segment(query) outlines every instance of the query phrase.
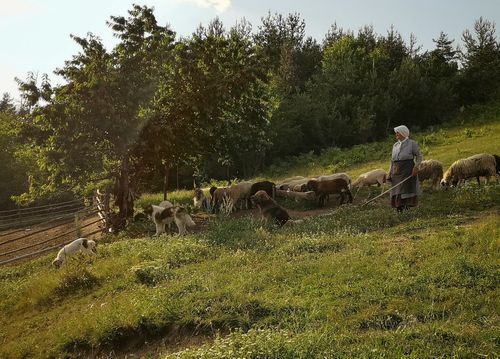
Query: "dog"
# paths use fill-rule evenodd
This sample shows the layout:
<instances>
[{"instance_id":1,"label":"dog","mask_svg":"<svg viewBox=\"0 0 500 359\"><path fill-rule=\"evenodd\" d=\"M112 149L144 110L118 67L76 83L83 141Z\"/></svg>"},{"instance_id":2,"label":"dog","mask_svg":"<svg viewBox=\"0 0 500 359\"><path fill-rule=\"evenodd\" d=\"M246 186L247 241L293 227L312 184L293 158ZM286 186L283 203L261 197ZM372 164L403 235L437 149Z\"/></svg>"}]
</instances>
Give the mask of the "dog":
<instances>
[{"instance_id":1,"label":"dog","mask_svg":"<svg viewBox=\"0 0 500 359\"><path fill-rule=\"evenodd\" d=\"M172 223L174 219L168 216L163 216L162 213L165 209L172 208L173 206L171 202L167 201L163 201L158 205L149 205L145 207L144 212L149 217L152 219L155 224L156 228L156 232L154 236L157 237L166 232L165 227L167 224L170 233Z\"/></svg>"},{"instance_id":2,"label":"dog","mask_svg":"<svg viewBox=\"0 0 500 359\"><path fill-rule=\"evenodd\" d=\"M278 225L278 227L282 227L290 218L290 217L286 210L283 208L263 190L259 190L254 195L250 197L252 202L259 207L262 218L266 223L273 223Z\"/></svg>"},{"instance_id":3,"label":"dog","mask_svg":"<svg viewBox=\"0 0 500 359\"><path fill-rule=\"evenodd\" d=\"M160 215L161 219L168 218L173 219L177 226L179 231L179 235L187 235L187 228L196 226L195 222L193 221L191 217L188 213L184 207L175 207L170 207L163 210Z\"/></svg>"},{"instance_id":4,"label":"dog","mask_svg":"<svg viewBox=\"0 0 500 359\"><path fill-rule=\"evenodd\" d=\"M96 255L96 249L97 245L94 240L89 240L85 238L79 238L61 248L56 257L52 263L53 267L59 268L66 260L70 256L74 255L75 253L82 252L88 254L92 257Z\"/></svg>"}]
</instances>

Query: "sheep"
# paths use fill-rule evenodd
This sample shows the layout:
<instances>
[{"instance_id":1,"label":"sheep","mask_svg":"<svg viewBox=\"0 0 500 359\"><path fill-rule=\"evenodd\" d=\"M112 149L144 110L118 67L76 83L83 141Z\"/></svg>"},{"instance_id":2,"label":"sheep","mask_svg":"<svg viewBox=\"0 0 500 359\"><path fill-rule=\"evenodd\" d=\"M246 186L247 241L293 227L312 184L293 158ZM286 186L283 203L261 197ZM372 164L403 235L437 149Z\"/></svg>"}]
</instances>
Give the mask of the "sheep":
<instances>
[{"instance_id":1,"label":"sheep","mask_svg":"<svg viewBox=\"0 0 500 359\"><path fill-rule=\"evenodd\" d=\"M293 181L288 182L288 190L298 192L306 192L307 190L307 182L311 180L315 180L317 178L311 177L305 177L305 178L293 180Z\"/></svg>"},{"instance_id":2,"label":"sheep","mask_svg":"<svg viewBox=\"0 0 500 359\"><path fill-rule=\"evenodd\" d=\"M61 248L57 255L52 264L55 268L59 268L66 260L68 257L80 252L86 253L92 257L96 255L96 249L97 245L94 240L89 240L85 238L79 238Z\"/></svg>"},{"instance_id":3,"label":"sheep","mask_svg":"<svg viewBox=\"0 0 500 359\"><path fill-rule=\"evenodd\" d=\"M194 204L194 208L200 209L204 209L208 211L210 211L210 202L208 198L205 195L202 189L198 188L195 188L194 191L195 195L193 199Z\"/></svg>"},{"instance_id":4,"label":"sheep","mask_svg":"<svg viewBox=\"0 0 500 359\"><path fill-rule=\"evenodd\" d=\"M436 160L426 160L421 162L418 168L418 178L421 185L426 180L432 180L432 186L435 190L438 187L440 182L443 177L443 168L442 163Z\"/></svg>"},{"instance_id":5,"label":"sheep","mask_svg":"<svg viewBox=\"0 0 500 359\"><path fill-rule=\"evenodd\" d=\"M496 163L496 171L497 175L500 175L500 156L494 155L493 155L495 159Z\"/></svg>"},{"instance_id":6,"label":"sheep","mask_svg":"<svg viewBox=\"0 0 500 359\"><path fill-rule=\"evenodd\" d=\"M365 186L370 186L375 184L382 187L382 194L384 190L384 185L387 181L388 176L386 171L382 169L376 169L362 174L352 183L352 188L357 188L356 196L360 189Z\"/></svg>"},{"instance_id":7,"label":"sheep","mask_svg":"<svg viewBox=\"0 0 500 359\"><path fill-rule=\"evenodd\" d=\"M211 203L211 207L214 212L219 211L224 203L227 203L228 197L228 193L227 195L228 188L226 188L222 187L222 188L213 187L210 189L212 196Z\"/></svg>"},{"instance_id":8,"label":"sheep","mask_svg":"<svg viewBox=\"0 0 500 359\"><path fill-rule=\"evenodd\" d=\"M340 205L344 203L344 196L346 192L348 196L351 204L353 200L347 181L341 178L336 178L334 179L321 181L315 180L310 180L307 184L308 190L313 191L318 199L319 201L319 205L323 207L326 197L330 194L341 194L341 201Z\"/></svg>"},{"instance_id":9,"label":"sheep","mask_svg":"<svg viewBox=\"0 0 500 359\"><path fill-rule=\"evenodd\" d=\"M286 179L281 182L280 184L276 185L276 189L283 190L288 190L290 186L290 182L292 182L303 179L305 178L302 176L295 176Z\"/></svg>"},{"instance_id":10,"label":"sheep","mask_svg":"<svg viewBox=\"0 0 500 359\"><path fill-rule=\"evenodd\" d=\"M227 194L231 201L231 210L236 207L238 201L240 200L244 201L246 209L250 208L248 202L250 198L251 188L253 184L252 182L240 182L240 183L233 185L227 190Z\"/></svg>"},{"instance_id":11,"label":"sheep","mask_svg":"<svg viewBox=\"0 0 500 359\"><path fill-rule=\"evenodd\" d=\"M447 188L451 185L456 187L460 181L470 179L475 177L477 179L478 185L480 185L480 181L479 177L482 176L486 177L486 181L489 182L489 177L497 175L497 163L494 155L484 154L477 154L464 159L459 159L452 164L444 174L441 184L443 187Z\"/></svg>"},{"instance_id":12,"label":"sheep","mask_svg":"<svg viewBox=\"0 0 500 359\"><path fill-rule=\"evenodd\" d=\"M275 183L266 180L266 181L257 182L252 185L251 188L250 193L250 197L257 193L260 190L264 190L268 195L269 196L274 199L275 197L275 193L276 187Z\"/></svg>"},{"instance_id":13,"label":"sheep","mask_svg":"<svg viewBox=\"0 0 500 359\"><path fill-rule=\"evenodd\" d=\"M332 180L330 179L340 178L344 179L348 184L349 188L351 188L351 178L348 174L344 172L339 172L341 173L337 173L330 175L324 175L317 177L317 180L319 181Z\"/></svg>"},{"instance_id":14,"label":"sheep","mask_svg":"<svg viewBox=\"0 0 500 359\"><path fill-rule=\"evenodd\" d=\"M154 222L156 227L156 231L155 236L157 237L163 233L165 233L165 225L168 225L169 231L170 233L171 225L173 218L164 218L160 215L165 209L173 207L173 204L170 202L165 200L158 205L149 205L144 209L144 213L150 217Z\"/></svg>"}]
</instances>

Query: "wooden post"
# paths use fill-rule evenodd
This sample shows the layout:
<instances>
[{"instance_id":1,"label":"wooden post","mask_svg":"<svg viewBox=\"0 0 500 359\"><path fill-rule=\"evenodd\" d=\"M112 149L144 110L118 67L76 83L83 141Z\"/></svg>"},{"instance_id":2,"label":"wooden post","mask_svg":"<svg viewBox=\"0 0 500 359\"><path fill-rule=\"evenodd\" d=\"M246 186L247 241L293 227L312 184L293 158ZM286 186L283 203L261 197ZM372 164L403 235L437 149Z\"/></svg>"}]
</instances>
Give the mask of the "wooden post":
<instances>
[{"instance_id":1,"label":"wooden post","mask_svg":"<svg viewBox=\"0 0 500 359\"><path fill-rule=\"evenodd\" d=\"M169 183L169 167L165 162L164 168L165 172L164 176L163 193L163 200L167 200L167 194Z\"/></svg>"}]
</instances>

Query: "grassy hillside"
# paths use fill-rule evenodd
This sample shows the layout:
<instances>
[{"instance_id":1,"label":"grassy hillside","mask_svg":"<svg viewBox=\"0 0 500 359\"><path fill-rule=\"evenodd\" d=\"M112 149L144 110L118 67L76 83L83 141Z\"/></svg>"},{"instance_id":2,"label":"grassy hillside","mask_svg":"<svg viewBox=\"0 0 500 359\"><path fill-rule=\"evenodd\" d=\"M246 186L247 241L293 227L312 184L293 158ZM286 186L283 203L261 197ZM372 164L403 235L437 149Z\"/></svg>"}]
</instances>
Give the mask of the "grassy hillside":
<instances>
[{"instance_id":1,"label":"grassy hillside","mask_svg":"<svg viewBox=\"0 0 500 359\"><path fill-rule=\"evenodd\" d=\"M83 259L70 262L59 271L49 268L53 255L22 265L0 268L0 358L114 355L146 348L142 353L155 357L182 358L415 357L498 357L500 353L499 332L500 282L500 183L478 187L472 182L463 187L447 191L434 191L426 188L419 207L404 215L397 215L384 201L366 207L345 206L326 216L311 218L300 224L281 229L263 228L260 222L249 215L236 218L219 217L211 220L204 231L182 238L169 237L153 240L143 234L153 231L153 224L137 225L118 237L107 238L100 246L97 259L90 265ZM465 124L416 135L426 158L439 159L446 165L461 157L480 152L500 153L500 118L498 107L491 107L474 114L464 114ZM278 180L294 174L313 175L346 169L352 176L376 167L386 168L392 139L343 151L333 149L317 157L305 156L271 169L262 176ZM174 202L187 203L192 194L185 190L170 197ZM139 204L160 200L159 195L148 195ZM158 338L166 340L153 347L144 344Z\"/></svg>"}]
</instances>

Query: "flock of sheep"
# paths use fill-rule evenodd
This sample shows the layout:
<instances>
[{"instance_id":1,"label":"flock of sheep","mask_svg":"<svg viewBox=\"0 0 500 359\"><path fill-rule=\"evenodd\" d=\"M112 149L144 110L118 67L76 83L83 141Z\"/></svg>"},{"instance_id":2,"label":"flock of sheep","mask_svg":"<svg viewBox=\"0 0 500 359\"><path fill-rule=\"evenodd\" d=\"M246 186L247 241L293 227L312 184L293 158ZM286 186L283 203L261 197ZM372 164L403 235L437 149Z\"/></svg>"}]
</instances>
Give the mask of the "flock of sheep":
<instances>
[{"instance_id":1,"label":"flock of sheep","mask_svg":"<svg viewBox=\"0 0 500 359\"><path fill-rule=\"evenodd\" d=\"M255 204L258 208L264 221L275 224L280 227L287 223L301 222L298 220L292 221L286 210L275 201L276 194L302 193L304 198L317 199L321 207L330 195L340 195L342 205L347 196L348 202L354 201L351 193L352 189L376 185L383 187L388 180L388 173L382 169L376 169L360 175L353 183L348 173L340 173L312 178L297 176L284 180L279 185L269 181L251 182L243 182L224 188L210 187L210 200L200 188L195 188L194 207L208 211L215 212L224 210L230 212L234 210L239 206L248 208ZM485 154L479 154L455 161L443 175L443 164L436 160L423 160L419 167L418 178L421 183L430 180L434 189L441 183L442 187L456 186L461 182L476 178L480 186L480 177L486 177L487 182L492 177L500 175L500 156ZM165 225L170 228L172 221L176 224L180 235L187 234L187 228L196 226L186 209L164 201L157 205L148 205L143 212L156 224L156 230L155 237L165 233ZM79 252L84 252L94 257L96 250L96 245L95 241L79 238L61 249L53 263L56 268L60 267L65 261L67 257Z\"/></svg>"},{"instance_id":2,"label":"flock of sheep","mask_svg":"<svg viewBox=\"0 0 500 359\"><path fill-rule=\"evenodd\" d=\"M326 176L320 176L315 178L298 176L286 179L279 184L275 184L269 181L255 182L243 182L224 188L211 187L210 191L211 199L205 197L202 189L195 189L194 207L219 212L223 207L230 211L234 210L239 205L248 208L250 204L250 198L260 190L264 190L270 197L275 198L276 191L303 192L312 192L321 207L329 195L338 194L343 204L347 196L348 202L353 202L351 190L374 185L382 186L382 190L389 177L388 173L382 169L375 169L361 175L353 182L347 173L338 173ZM489 178L500 174L500 159L497 155L483 154L478 154L470 157L455 161L443 175L443 163L433 159L422 161L419 167L418 178L420 182L429 181L436 190L440 183L442 187L456 186L461 182L475 177L480 185L479 177L485 177L489 182Z\"/></svg>"}]
</instances>

